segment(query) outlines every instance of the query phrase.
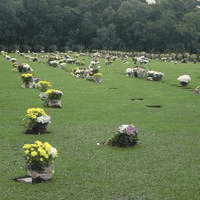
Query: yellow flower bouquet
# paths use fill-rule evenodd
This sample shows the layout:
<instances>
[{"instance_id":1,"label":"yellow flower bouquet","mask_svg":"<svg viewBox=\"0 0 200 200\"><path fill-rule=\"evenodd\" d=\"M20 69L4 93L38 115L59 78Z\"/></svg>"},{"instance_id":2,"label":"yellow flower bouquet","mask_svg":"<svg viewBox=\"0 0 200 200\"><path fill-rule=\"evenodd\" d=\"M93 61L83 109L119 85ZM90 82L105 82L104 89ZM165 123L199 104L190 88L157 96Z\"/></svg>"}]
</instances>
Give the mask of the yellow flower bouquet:
<instances>
[{"instance_id":1,"label":"yellow flower bouquet","mask_svg":"<svg viewBox=\"0 0 200 200\"><path fill-rule=\"evenodd\" d=\"M18 69L18 66L16 62L15 61L12 65L12 66L14 70L14 71L18 71L17 67Z\"/></svg>"},{"instance_id":2,"label":"yellow flower bouquet","mask_svg":"<svg viewBox=\"0 0 200 200\"><path fill-rule=\"evenodd\" d=\"M102 78L102 74L100 73L95 73L94 76L94 80L96 83L100 83L102 81L101 76Z\"/></svg>"},{"instance_id":3,"label":"yellow flower bouquet","mask_svg":"<svg viewBox=\"0 0 200 200\"><path fill-rule=\"evenodd\" d=\"M23 82L23 83L28 84L30 82L31 82L33 75L32 73L26 73L28 74L23 74L21 75Z\"/></svg>"},{"instance_id":4,"label":"yellow flower bouquet","mask_svg":"<svg viewBox=\"0 0 200 200\"><path fill-rule=\"evenodd\" d=\"M54 173L54 161L58 156L58 150L51 145L47 142L46 142L37 141L32 144L25 144L22 148L24 149L24 153L25 153L24 157L26 161L26 168L28 172L28 176L29 174L33 179L40 178L44 180L47 180L51 178L52 177L52 173Z\"/></svg>"},{"instance_id":5,"label":"yellow flower bouquet","mask_svg":"<svg viewBox=\"0 0 200 200\"><path fill-rule=\"evenodd\" d=\"M27 110L27 114L26 116L28 117L29 121L28 125L26 125L26 120L25 122L25 126L27 129L26 133L35 134L46 133L46 128L47 124L51 123L51 117L48 115L46 113L43 109L39 108L31 108ZM26 119L25 117L24 120Z\"/></svg>"},{"instance_id":6,"label":"yellow flower bouquet","mask_svg":"<svg viewBox=\"0 0 200 200\"><path fill-rule=\"evenodd\" d=\"M60 100L61 96L63 95L62 91L61 91L54 89L49 89L44 93L46 94L48 99L51 100Z\"/></svg>"},{"instance_id":7,"label":"yellow flower bouquet","mask_svg":"<svg viewBox=\"0 0 200 200\"><path fill-rule=\"evenodd\" d=\"M35 88L37 88L42 92L46 92L51 86L52 88L52 84L50 82L46 81L39 81L35 86Z\"/></svg>"}]
</instances>

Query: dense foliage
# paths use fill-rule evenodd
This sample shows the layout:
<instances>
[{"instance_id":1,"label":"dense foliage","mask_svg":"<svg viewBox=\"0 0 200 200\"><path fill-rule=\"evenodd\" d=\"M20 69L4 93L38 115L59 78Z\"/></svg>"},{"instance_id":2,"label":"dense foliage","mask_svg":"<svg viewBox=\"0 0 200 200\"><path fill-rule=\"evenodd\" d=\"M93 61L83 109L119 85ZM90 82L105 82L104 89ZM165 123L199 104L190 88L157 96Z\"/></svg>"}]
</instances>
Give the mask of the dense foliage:
<instances>
[{"instance_id":1,"label":"dense foliage","mask_svg":"<svg viewBox=\"0 0 200 200\"><path fill-rule=\"evenodd\" d=\"M54 50L64 51L70 49L80 51L95 49L103 49L132 51L167 52L172 51L182 53L186 51L193 53L200 53L200 25L200 14L197 0L163 0L155 4L149 4L144 0L131 0L127 1L117 0L27 0L0 0L0 50L10 51L15 49L26 52L27 50L36 51L56 51Z\"/></svg>"}]
</instances>

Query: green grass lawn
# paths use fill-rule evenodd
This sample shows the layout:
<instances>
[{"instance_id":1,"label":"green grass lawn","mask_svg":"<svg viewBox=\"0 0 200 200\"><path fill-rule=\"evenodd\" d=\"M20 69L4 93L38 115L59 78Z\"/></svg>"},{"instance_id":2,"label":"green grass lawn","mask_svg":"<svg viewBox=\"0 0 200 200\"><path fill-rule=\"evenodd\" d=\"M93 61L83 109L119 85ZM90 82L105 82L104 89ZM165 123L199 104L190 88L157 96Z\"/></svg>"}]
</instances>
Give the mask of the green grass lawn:
<instances>
[{"instance_id":1,"label":"green grass lawn","mask_svg":"<svg viewBox=\"0 0 200 200\"><path fill-rule=\"evenodd\" d=\"M120 60L115 61L112 65L106 66L103 58L100 63L103 81L99 84L76 78L70 74L74 65L67 65L66 71L51 67L42 63L35 63L15 54L9 54L18 60L30 64L36 76L42 80L46 80L52 83L54 89L62 90L64 95L61 99L63 107L59 109L45 107L39 97L39 91L35 89L21 89L22 81L19 73L12 71L12 64L0 55L1 79L0 89L1 93L0 98L1 117L0 146L1 159L0 166L0 199L14 199L18 200L25 199L35 200L54 199L90 200L99 199L123 199L180 200L192 200L200 199L199 172L200 167L199 144L199 118L200 96L191 92L200 84L200 64L189 63L185 64L178 62L178 64L152 61L148 64L148 68L161 71L165 74L161 82L153 82L131 77L127 77L124 73L126 68L135 66L129 57L129 65L122 64ZM42 184L30 185L14 182L13 177L26 175L22 146L26 143L31 143L37 140L49 142L52 146L58 149L58 158L55 162L55 173L51 181ZM47 126L50 134L42 135L27 135L23 133L24 129L21 125L27 109L33 107L43 108L52 119L52 123ZM120 148L96 143L102 143L110 137L121 124L135 124L139 131L139 144L129 148ZM187 87L180 87L177 77L186 73L193 79ZM130 98L143 98L143 101L131 101ZM152 108L145 105L158 105L162 108ZM90 62L86 58L86 68Z\"/></svg>"}]
</instances>

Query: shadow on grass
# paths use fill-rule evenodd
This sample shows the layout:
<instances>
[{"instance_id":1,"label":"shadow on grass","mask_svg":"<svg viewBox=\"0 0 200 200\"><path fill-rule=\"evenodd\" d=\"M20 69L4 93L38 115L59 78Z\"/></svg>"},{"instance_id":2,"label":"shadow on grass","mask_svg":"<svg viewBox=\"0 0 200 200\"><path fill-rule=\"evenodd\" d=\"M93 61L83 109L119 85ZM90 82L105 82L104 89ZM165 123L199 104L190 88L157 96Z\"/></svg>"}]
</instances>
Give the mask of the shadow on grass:
<instances>
[{"instance_id":1,"label":"shadow on grass","mask_svg":"<svg viewBox=\"0 0 200 200\"><path fill-rule=\"evenodd\" d=\"M13 181L18 182L24 183L27 184L36 184L40 183L49 182L51 181L51 179L47 180L43 180L43 179L39 177L35 179L32 179L32 177L28 175L21 177L15 177L13 180Z\"/></svg>"},{"instance_id":2,"label":"shadow on grass","mask_svg":"<svg viewBox=\"0 0 200 200\"><path fill-rule=\"evenodd\" d=\"M145 105L148 107L158 108L162 108L164 106L160 105Z\"/></svg>"},{"instance_id":3,"label":"shadow on grass","mask_svg":"<svg viewBox=\"0 0 200 200\"><path fill-rule=\"evenodd\" d=\"M36 131L28 130L27 130L23 132L25 134L38 135L40 134ZM53 133L50 131L46 131L45 133L41 133L41 135Z\"/></svg>"},{"instance_id":4,"label":"shadow on grass","mask_svg":"<svg viewBox=\"0 0 200 200\"><path fill-rule=\"evenodd\" d=\"M142 98L131 98L133 99L129 99L132 101L145 100Z\"/></svg>"},{"instance_id":5,"label":"shadow on grass","mask_svg":"<svg viewBox=\"0 0 200 200\"><path fill-rule=\"evenodd\" d=\"M192 88L187 86L183 86L178 84L168 84L171 86L177 87L183 89L194 89Z\"/></svg>"}]
</instances>

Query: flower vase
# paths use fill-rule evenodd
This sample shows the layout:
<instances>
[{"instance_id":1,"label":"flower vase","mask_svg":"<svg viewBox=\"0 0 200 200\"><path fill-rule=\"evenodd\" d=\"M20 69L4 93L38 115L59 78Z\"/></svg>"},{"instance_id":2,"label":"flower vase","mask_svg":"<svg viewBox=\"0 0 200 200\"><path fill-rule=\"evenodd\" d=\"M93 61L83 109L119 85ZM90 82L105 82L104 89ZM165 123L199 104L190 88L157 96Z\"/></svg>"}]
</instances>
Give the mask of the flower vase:
<instances>
[{"instance_id":1,"label":"flower vase","mask_svg":"<svg viewBox=\"0 0 200 200\"><path fill-rule=\"evenodd\" d=\"M189 84L186 82L181 82L179 83L183 86L187 86Z\"/></svg>"},{"instance_id":2,"label":"flower vase","mask_svg":"<svg viewBox=\"0 0 200 200\"><path fill-rule=\"evenodd\" d=\"M23 65L18 65L18 70L19 72L23 72L24 70Z\"/></svg>"},{"instance_id":3,"label":"flower vase","mask_svg":"<svg viewBox=\"0 0 200 200\"><path fill-rule=\"evenodd\" d=\"M45 130L47 129L46 126L48 124L42 124L41 126L41 123L36 122L36 124L31 125L30 123L30 128L25 132L28 134L44 134L48 131Z\"/></svg>"},{"instance_id":4,"label":"flower vase","mask_svg":"<svg viewBox=\"0 0 200 200\"><path fill-rule=\"evenodd\" d=\"M46 132L46 127L40 127L38 131L39 131L39 134L45 134Z\"/></svg>"},{"instance_id":5,"label":"flower vase","mask_svg":"<svg viewBox=\"0 0 200 200\"><path fill-rule=\"evenodd\" d=\"M32 183L37 183L50 180L52 177L52 173L54 170L54 165L53 163L51 164L47 167L42 168L39 170L33 168L35 167L26 165L26 169L28 173L28 175L32 177Z\"/></svg>"},{"instance_id":6,"label":"flower vase","mask_svg":"<svg viewBox=\"0 0 200 200\"><path fill-rule=\"evenodd\" d=\"M133 73L134 77L137 77L137 71L134 71Z\"/></svg>"},{"instance_id":7,"label":"flower vase","mask_svg":"<svg viewBox=\"0 0 200 200\"><path fill-rule=\"evenodd\" d=\"M47 106L50 107L57 108L61 108L62 107L61 102L61 100L53 99L55 100L51 99L47 99L49 100L46 100Z\"/></svg>"}]
</instances>

